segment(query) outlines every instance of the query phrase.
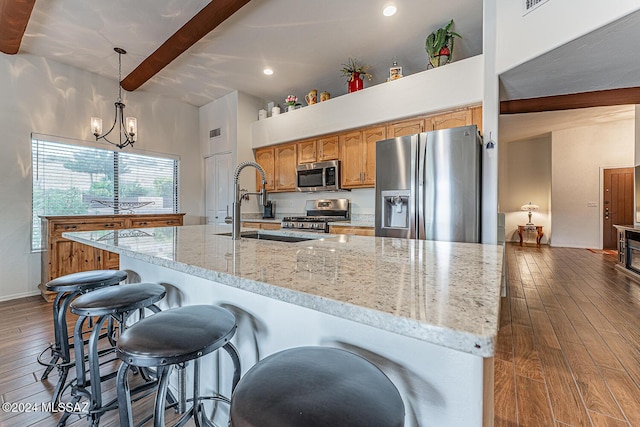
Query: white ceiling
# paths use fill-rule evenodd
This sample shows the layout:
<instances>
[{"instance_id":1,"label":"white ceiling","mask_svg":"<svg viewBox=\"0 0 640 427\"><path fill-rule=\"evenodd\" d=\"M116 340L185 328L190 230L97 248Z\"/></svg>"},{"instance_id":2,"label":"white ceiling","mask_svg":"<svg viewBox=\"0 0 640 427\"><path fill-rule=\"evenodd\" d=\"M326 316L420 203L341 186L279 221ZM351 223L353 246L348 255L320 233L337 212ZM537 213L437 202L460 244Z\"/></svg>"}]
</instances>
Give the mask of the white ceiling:
<instances>
[{"instance_id":1,"label":"white ceiling","mask_svg":"<svg viewBox=\"0 0 640 427\"><path fill-rule=\"evenodd\" d=\"M524 99L601 90L640 86L640 74L637 70L640 66L640 11L637 11L561 46L547 53L507 71L500 76L500 96L501 100Z\"/></svg>"},{"instance_id":2,"label":"white ceiling","mask_svg":"<svg viewBox=\"0 0 640 427\"><path fill-rule=\"evenodd\" d=\"M397 60L405 75L423 71L428 63L423 41L430 32L454 19L454 30L464 38L455 42L454 60L474 56L482 52L482 0L397 0L398 13L389 19L380 13L389 0L253 0L142 86L139 90L165 95L199 106L237 90L268 100L282 103L288 94L295 94L301 101L309 90L329 91L333 97L346 93L346 82L340 75L341 64L354 57L371 66L375 78L364 86L385 82L392 61ZM203 7L209 2L205 0L115 0L103 1L66 0L36 2L20 51L52 59L117 80L117 56L112 48L117 46L129 51L123 58L123 78L130 72ZM266 76L261 72L266 65L276 72L271 76Z\"/></svg>"},{"instance_id":3,"label":"white ceiling","mask_svg":"<svg viewBox=\"0 0 640 427\"><path fill-rule=\"evenodd\" d=\"M633 120L635 116L635 105L621 105L623 106L599 107L560 111L554 111L534 113L500 115L500 142L504 143L533 138L550 132L578 127L589 126L623 120Z\"/></svg>"}]
</instances>

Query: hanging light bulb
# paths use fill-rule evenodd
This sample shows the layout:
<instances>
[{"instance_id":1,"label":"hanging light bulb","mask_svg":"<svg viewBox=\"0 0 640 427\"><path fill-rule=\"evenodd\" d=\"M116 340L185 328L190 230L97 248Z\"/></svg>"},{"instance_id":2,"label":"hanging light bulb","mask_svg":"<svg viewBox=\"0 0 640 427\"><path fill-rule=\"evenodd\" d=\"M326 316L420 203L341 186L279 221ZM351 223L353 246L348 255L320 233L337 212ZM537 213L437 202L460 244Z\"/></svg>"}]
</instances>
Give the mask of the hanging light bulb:
<instances>
[{"instance_id":1,"label":"hanging light bulb","mask_svg":"<svg viewBox=\"0 0 640 427\"><path fill-rule=\"evenodd\" d=\"M115 115L113 125L106 133L102 134L102 119L95 117L91 117L90 123L92 132L96 138L96 141L103 139L107 142L121 149L129 145L133 146L136 140L137 130L137 120L133 117L124 117L123 111L126 105L122 102L121 71L121 56L127 53L124 49L117 47L113 49L118 55L119 66L118 67L119 72L118 87L118 97L115 103ZM117 128L118 135L118 142L111 141L106 137Z\"/></svg>"}]
</instances>

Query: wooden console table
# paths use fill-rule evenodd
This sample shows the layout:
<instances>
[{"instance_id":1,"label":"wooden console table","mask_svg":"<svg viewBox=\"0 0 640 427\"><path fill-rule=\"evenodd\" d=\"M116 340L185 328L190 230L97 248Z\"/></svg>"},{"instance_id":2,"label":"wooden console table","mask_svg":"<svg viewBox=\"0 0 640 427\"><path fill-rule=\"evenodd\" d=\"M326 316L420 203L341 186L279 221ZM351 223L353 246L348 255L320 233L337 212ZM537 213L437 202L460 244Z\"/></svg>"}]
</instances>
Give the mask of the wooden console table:
<instances>
[{"instance_id":1,"label":"wooden console table","mask_svg":"<svg viewBox=\"0 0 640 427\"><path fill-rule=\"evenodd\" d=\"M526 231L536 231L537 234L536 239L536 245L539 246L542 238L544 234L543 231L543 226L539 225L518 225L518 231L520 243L521 247L523 244L523 233Z\"/></svg>"},{"instance_id":2,"label":"wooden console table","mask_svg":"<svg viewBox=\"0 0 640 427\"><path fill-rule=\"evenodd\" d=\"M169 213L167 214L133 214L99 215L55 216L41 216L43 250L41 254L41 282L38 287L44 299L51 303L55 297L55 293L48 292L45 288L46 283L60 276L77 272L99 269L119 269L119 258L118 254L91 247L62 238L62 233L68 231L117 230L139 228L179 226L183 225L184 213Z\"/></svg>"}]
</instances>

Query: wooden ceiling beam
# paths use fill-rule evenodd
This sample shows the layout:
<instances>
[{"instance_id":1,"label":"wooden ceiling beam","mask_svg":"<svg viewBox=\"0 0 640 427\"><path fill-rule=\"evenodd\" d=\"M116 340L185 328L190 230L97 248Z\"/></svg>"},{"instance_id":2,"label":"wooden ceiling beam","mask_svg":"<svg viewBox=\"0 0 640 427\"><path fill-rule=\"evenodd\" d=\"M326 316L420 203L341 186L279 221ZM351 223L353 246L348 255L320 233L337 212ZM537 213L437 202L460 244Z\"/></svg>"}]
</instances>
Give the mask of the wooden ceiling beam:
<instances>
[{"instance_id":1,"label":"wooden ceiling beam","mask_svg":"<svg viewBox=\"0 0 640 427\"><path fill-rule=\"evenodd\" d=\"M12 55L18 53L22 39L35 4L35 0L0 0L0 51L6 54Z\"/></svg>"},{"instance_id":2,"label":"wooden ceiling beam","mask_svg":"<svg viewBox=\"0 0 640 427\"><path fill-rule=\"evenodd\" d=\"M123 79L121 85L125 90L132 91L136 90L189 48L236 12L251 0L213 0L167 40L153 53L142 62L139 66Z\"/></svg>"},{"instance_id":3,"label":"wooden ceiling beam","mask_svg":"<svg viewBox=\"0 0 640 427\"><path fill-rule=\"evenodd\" d=\"M564 110L605 106L640 104L640 87L624 88L559 95L535 98L500 101L500 114L513 114Z\"/></svg>"}]
</instances>

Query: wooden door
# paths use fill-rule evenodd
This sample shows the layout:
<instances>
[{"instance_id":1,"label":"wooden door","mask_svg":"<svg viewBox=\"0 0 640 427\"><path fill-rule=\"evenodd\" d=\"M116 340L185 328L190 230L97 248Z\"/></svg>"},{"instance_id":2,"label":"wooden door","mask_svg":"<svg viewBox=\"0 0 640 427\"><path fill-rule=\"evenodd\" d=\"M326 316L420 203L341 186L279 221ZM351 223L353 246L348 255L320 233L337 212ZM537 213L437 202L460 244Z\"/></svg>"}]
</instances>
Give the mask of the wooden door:
<instances>
[{"instance_id":1,"label":"wooden door","mask_svg":"<svg viewBox=\"0 0 640 427\"><path fill-rule=\"evenodd\" d=\"M294 143L276 147L275 154L275 171L276 191L295 191L296 187L297 173L296 169L297 163L297 144Z\"/></svg>"},{"instance_id":2,"label":"wooden door","mask_svg":"<svg viewBox=\"0 0 640 427\"><path fill-rule=\"evenodd\" d=\"M363 159L362 148L362 134L359 130L341 135L341 144L343 152L341 166L341 179L342 187L347 188L360 186L362 182Z\"/></svg>"},{"instance_id":3,"label":"wooden door","mask_svg":"<svg viewBox=\"0 0 640 427\"><path fill-rule=\"evenodd\" d=\"M317 157L318 161L322 161L335 160L339 159L339 139L337 135L333 135L333 136L321 138L317 140L317 145L318 153Z\"/></svg>"},{"instance_id":4,"label":"wooden door","mask_svg":"<svg viewBox=\"0 0 640 427\"><path fill-rule=\"evenodd\" d=\"M265 172L267 180L266 190L271 191L275 191L275 156L273 147L266 147L266 148L255 149L255 154L256 162L262 167ZM262 187L261 181L262 181L261 175L256 170L256 187L257 191L260 191Z\"/></svg>"},{"instance_id":5,"label":"wooden door","mask_svg":"<svg viewBox=\"0 0 640 427\"><path fill-rule=\"evenodd\" d=\"M311 140L298 143L298 164L305 163L311 163L316 162L316 140Z\"/></svg>"},{"instance_id":6,"label":"wooden door","mask_svg":"<svg viewBox=\"0 0 640 427\"><path fill-rule=\"evenodd\" d=\"M617 233L613 225L633 225L634 221L634 168L604 169L603 208L603 249L617 249Z\"/></svg>"},{"instance_id":7,"label":"wooden door","mask_svg":"<svg viewBox=\"0 0 640 427\"><path fill-rule=\"evenodd\" d=\"M368 186L375 186L376 156L376 145L377 141L386 139L386 130L384 126L380 126L374 128L366 129L363 133L364 146L363 147L363 180L362 184Z\"/></svg>"}]
</instances>

